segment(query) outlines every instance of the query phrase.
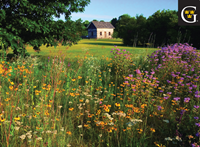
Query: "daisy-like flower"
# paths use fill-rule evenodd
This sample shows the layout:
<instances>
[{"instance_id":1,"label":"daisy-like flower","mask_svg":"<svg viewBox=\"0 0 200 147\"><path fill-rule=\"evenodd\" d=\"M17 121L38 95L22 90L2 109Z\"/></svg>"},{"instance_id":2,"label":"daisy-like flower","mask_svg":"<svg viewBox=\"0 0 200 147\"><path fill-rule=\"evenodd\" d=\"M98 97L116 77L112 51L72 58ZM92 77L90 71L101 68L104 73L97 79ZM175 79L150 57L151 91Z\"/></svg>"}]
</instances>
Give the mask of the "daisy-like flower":
<instances>
[{"instance_id":1,"label":"daisy-like flower","mask_svg":"<svg viewBox=\"0 0 200 147\"><path fill-rule=\"evenodd\" d=\"M21 135L20 137L23 141L26 137L26 135Z\"/></svg>"}]
</instances>

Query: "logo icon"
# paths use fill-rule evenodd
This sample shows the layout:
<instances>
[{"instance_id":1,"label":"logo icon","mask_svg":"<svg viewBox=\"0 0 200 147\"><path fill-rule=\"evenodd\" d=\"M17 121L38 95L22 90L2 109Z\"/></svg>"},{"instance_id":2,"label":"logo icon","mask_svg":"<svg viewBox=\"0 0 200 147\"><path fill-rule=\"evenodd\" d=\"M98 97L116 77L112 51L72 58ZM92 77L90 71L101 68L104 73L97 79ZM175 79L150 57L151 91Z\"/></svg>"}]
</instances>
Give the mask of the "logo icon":
<instances>
[{"instance_id":1,"label":"logo icon","mask_svg":"<svg viewBox=\"0 0 200 147\"><path fill-rule=\"evenodd\" d=\"M197 14L194 14L195 11L193 11L196 10L196 7L194 6L187 6L183 9L182 9L181 13L181 17L183 20L184 21L188 23L195 23L197 21L196 18ZM193 21L189 21L185 19L184 14L188 15L187 16L187 18L192 18L192 14L194 19ZM193 10L184 10L188 8L192 8L195 9Z\"/></svg>"},{"instance_id":2,"label":"logo icon","mask_svg":"<svg viewBox=\"0 0 200 147\"><path fill-rule=\"evenodd\" d=\"M200 12L200 7L197 6L200 6L200 2L195 0L188 1L186 0L179 0L178 7L179 18L178 19L178 25L186 25L184 26L188 25L192 26L193 25L200 25L200 22L199 17L200 13L197 12Z\"/></svg>"}]
</instances>

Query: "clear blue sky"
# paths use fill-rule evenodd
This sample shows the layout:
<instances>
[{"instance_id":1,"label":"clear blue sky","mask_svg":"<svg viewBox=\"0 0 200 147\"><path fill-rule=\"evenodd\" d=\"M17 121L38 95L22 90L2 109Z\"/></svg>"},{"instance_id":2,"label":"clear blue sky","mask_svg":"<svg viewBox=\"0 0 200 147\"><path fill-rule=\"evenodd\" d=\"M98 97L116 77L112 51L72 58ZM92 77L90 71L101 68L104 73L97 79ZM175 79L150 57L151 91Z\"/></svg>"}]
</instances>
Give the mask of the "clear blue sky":
<instances>
[{"instance_id":1,"label":"clear blue sky","mask_svg":"<svg viewBox=\"0 0 200 147\"><path fill-rule=\"evenodd\" d=\"M85 11L83 12L73 13L70 15L72 20L74 21L79 19L80 18L84 21L86 20L91 21L94 19L99 20L97 21L103 20L107 22L111 21L113 18L117 18L118 20L119 16L120 16L124 14L128 14L132 17L136 17L136 14L141 15L142 15L147 18L152 15L157 11L159 10L161 11L165 9L166 10L174 10L178 11L178 0L91 0L89 5L85 7ZM64 21L65 21L64 15L60 15L60 18L57 18L53 17L55 21L59 20L60 19Z\"/></svg>"}]
</instances>

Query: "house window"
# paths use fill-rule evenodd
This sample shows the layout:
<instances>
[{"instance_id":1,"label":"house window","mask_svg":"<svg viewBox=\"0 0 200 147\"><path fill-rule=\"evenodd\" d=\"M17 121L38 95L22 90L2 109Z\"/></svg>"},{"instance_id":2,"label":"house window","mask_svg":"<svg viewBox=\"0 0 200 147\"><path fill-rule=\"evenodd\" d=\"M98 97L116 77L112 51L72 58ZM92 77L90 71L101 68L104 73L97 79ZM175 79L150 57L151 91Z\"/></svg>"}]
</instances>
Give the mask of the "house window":
<instances>
[{"instance_id":1,"label":"house window","mask_svg":"<svg viewBox=\"0 0 200 147\"><path fill-rule=\"evenodd\" d=\"M110 37L110 33L109 31L109 35Z\"/></svg>"},{"instance_id":2,"label":"house window","mask_svg":"<svg viewBox=\"0 0 200 147\"><path fill-rule=\"evenodd\" d=\"M92 34L91 36L93 36L93 31Z\"/></svg>"},{"instance_id":3,"label":"house window","mask_svg":"<svg viewBox=\"0 0 200 147\"><path fill-rule=\"evenodd\" d=\"M100 32L100 35L102 35L102 32Z\"/></svg>"}]
</instances>

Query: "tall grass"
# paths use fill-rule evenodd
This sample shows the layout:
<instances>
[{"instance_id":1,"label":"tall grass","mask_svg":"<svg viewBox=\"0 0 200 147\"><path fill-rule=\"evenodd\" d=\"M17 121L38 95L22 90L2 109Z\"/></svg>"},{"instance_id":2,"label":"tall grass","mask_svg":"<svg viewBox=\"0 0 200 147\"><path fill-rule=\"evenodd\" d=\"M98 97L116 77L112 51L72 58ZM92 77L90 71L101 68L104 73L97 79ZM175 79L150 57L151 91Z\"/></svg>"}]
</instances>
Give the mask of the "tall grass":
<instances>
[{"instance_id":1,"label":"tall grass","mask_svg":"<svg viewBox=\"0 0 200 147\"><path fill-rule=\"evenodd\" d=\"M107 146L114 147L123 147L127 146L138 147L164 146L179 147L197 146L200 142L199 136L199 100L200 94L198 94L200 82L199 82L200 62L199 57L192 47L185 45L178 45L176 44L157 51L145 58L148 53L148 47L143 55L137 58L135 54L124 49L120 49L116 46L110 50L110 55L102 55L100 59L92 55L88 58L85 54L83 58L69 59L61 52L56 56L51 56L44 58L30 57L24 60L20 58L13 62L4 61L0 62L0 119L1 135L0 133L1 146L26 147L31 146L41 146L64 147L62 146L103 147Z\"/></svg>"}]
</instances>

